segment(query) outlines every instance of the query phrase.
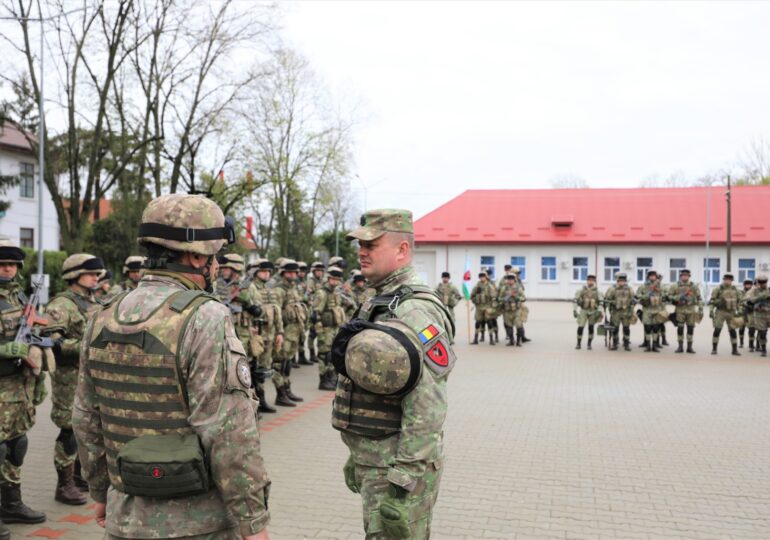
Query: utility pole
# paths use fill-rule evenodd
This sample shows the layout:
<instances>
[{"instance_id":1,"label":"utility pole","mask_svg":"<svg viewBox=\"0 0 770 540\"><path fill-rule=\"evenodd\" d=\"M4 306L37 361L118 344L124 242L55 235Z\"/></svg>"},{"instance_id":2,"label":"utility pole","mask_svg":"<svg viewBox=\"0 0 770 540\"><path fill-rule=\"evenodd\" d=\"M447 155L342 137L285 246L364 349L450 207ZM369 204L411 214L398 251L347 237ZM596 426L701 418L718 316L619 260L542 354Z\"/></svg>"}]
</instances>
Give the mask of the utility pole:
<instances>
[{"instance_id":1,"label":"utility pole","mask_svg":"<svg viewBox=\"0 0 770 540\"><path fill-rule=\"evenodd\" d=\"M727 189L726 194L727 212L726 235L726 268L727 272L731 272L731 262L732 234L731 211L731 180L730 175L727 175Z\"/></svg>"}]
</instances>

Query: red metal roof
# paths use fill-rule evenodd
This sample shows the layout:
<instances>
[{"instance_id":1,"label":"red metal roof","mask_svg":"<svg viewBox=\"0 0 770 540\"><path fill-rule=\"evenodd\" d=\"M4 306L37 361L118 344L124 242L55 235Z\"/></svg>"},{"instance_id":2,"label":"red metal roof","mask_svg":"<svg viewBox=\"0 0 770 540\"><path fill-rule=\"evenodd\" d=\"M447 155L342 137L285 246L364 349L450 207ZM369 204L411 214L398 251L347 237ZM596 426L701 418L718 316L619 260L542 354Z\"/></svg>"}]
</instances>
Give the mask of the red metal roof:
<instances>
[{"instance_id":1,"label":"red metal roof","mask_svg":"<svg viewBox=\"0 0 770 540\"><path fill-rule=\"evenodd\" d=\"M565 189L517 190L468 190L415 222L415 239L417 243L506 243L659 244L700 244L706 242L707 212L707 198L711 197L711 214L710 239L712 243L724 243L726 238L726 186L716 186L709 188ZM770 186L741 186L732 188L732 238L734 244L770 244Z\"/></svg>"}]
</instances>

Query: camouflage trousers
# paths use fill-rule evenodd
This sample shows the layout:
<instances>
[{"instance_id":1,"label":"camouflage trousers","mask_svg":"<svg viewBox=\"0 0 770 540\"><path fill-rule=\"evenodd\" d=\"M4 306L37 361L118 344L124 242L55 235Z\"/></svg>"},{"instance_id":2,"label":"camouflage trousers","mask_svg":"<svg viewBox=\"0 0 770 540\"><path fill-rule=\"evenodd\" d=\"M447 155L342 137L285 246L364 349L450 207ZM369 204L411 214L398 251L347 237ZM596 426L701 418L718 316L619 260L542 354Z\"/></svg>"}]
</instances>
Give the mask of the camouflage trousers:
<instances>
[{"instance_id":1,"label":"camouflage trousers","mask_svg":"<svg viewBox=\"0 0 770 540\"><path fill-rule=\"evenodd\" d=\"M56 426L64 430L72 430L72 413L78 378L78 368L71 366L63 366L57 368L51 376L52 388L52 402L51 419ZM54 462L56 469L64 469L75 463L77 456L77 452L71 453L66 452L64 446L61 441L57 440L54 449Z\"/></svg>"},{"instance_id":2,"label":"camouflage trousers","mask_svg":"<svg viewBox=\"0 0 770 540\"><path fill-rule=\"evenodd\" d=\"M521 328L523 325L522 314L522 310L519 308L517 308L512 310L508 309L504 309L502 313L504 326L510 327Z\"/></svg>"},{"instance_id":3,"label":"camouflage trousers","mask_svg":"<svg viewBox=\"0 0 770 540\"><path fill-rule=\"evenodd\" d=\"M755 311L754 316L754 322L755 328L759 331L767 331L770 324L770 312L765 312Z\"/></svg>"},{"instance_id":4,"label":"camouflage trousers","mask_svg":"<svg viewBox=\"0 0 770 540\"><path fill-rule=\"evenodd\" d=\"M610 310L610 320L611 324L617 327L622 326L629 327L635 323L635 315L632 309L626 310Z\"/></svg>"},{"instance_id":5,"label":"camouflage trousers","mask_svg":"<svg viewBox=\"0 0 770 540\"><path fill-rule=\"evenodd\" d=\"M355 464L355 480L362 498L364 526L367 540L376 540L389 538L383 534L379 511L380 504L388 493L389 483L387 479L388 467L372 467ZM432 512L437 499L442 470L441 463L429 464L425 473L413 491L407 495L407 502L410 508L410 539L420 540L429 538L432 518Z\"/></svg>"},{"instance_id":6,"label":"camouflage trousers","mask_svg":"<svg viewBox=\"0 0 770 540\"><path fill-rule=\"evenodd\" d=\"M284 329L284 341L280 351L277 351L273 358L272 366L274 371L272 379L276 388L280 388L290 384L290 362L296 355L299 349L300 335L304 333L304 329L301 325L291 324L287 324Z\"/></svg>"},{"instance_id":7,"label":"camouflage trousers","mask_svg":"<svg viewBox=\"0 0 770 540\"><path fill-rule=\"evenodd\" d=\"M333 341L338 332L339 328L335 326L328 327L324 326L317 332L318 354L321 360L318 364L319 370L319 375L322 377L331 373L335 372L335 369L329 360L328 355L330 352Z\"/></svg>"},{"instance_id":8,"label":"camouflage trousers","mask_svg":"<svg viewBox=\"0 0 770 540\"><path fill-rule=\"evenodd\" d=\"M601 310L593 310L581 309L578 315L577 320L577 324L580 328L588 324L592 326L598 323L603 319L603 315Z\"/></svg>"},{"instance_id":9,"label":"camouflage trousers","mask_svg":"<svg viewBox=\"0 0 770 540\"><path fill-rule=\"evenodd\" d=\"M729 330L735 330L737 327L733 323L734 316L733 312L729 311L721 310L715 310L713 318L713 323L714 329L718 329L721 330L726 323Z\"/></svg>"},{"instance_id":10,"label":"camouflage trousers","mask_svg":"<svg viewBox=\"0 0 770 540\"><path fill-rule=\"evenodd\" d=\"M16 401L14 402L4 402L0 403L0 441L8 441L19 437L25 434L31 429L35 422L35 409L31 401ZM20 484L21 480L21 468L14 465L7 459L0 463L0 484Z\"/></svg>"},{"instance_id":11,"label":"camouflage trousers","mask_svg":"<svg viewBox=\"0 0 770 540\"><path fill-rule=\"evenodd\" d=\"M238 528L233 528L227 530L204 534L190 536L176 537L175 540L240 540L243 538ZM103 537L103 540L130 540L123 537L116 536L106 532Z\"/></svg>"}]
</instances>

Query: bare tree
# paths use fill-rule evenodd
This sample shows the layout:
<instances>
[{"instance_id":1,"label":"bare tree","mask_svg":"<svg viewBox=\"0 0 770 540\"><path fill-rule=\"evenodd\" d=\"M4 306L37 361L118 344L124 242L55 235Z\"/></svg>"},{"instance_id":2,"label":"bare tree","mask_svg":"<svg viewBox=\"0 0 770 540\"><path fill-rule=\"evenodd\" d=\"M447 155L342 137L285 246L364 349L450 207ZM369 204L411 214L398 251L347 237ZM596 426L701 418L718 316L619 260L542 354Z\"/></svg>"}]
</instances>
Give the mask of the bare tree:
<instances>
[{"instance_id":1,"label":"bare tree","mask_svg":"<svg viewBox=\"0 0 770 540\"><path fill-rule=\"evenodd\" d=\"M570 173L566 174L557 174L549 180L550 185L552 189L580 189L589 188L588 182L584 179L575 174Z\"/></svg>"},{"instance_id":2,"label":"bare tree","mask_svg":"<svg viewBox=\"0 0 770 540\"><path fill-rule=\"evenodd\" d=\"M741 154L738 161L738 166L740 170L739 176L742 183L755 184L770 184L770 141L764 137L760 136L753 139Z\"/></svg>"}]
</instances>

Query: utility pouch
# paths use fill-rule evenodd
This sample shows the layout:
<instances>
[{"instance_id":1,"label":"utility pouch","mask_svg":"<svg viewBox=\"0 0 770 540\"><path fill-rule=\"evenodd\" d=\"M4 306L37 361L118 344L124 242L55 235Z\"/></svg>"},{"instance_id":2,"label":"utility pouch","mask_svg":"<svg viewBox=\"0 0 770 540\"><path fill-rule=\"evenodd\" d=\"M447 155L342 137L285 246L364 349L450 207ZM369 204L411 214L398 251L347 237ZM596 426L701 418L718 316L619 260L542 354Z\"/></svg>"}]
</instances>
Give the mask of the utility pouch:
<instances>
[{"instance_id":1,"label":"utility pouch","mask_svg":"<svg viewBox=\"0 0 770 540\"><path fill-rule=\"evenodd\" d=\"M167 499L187 497L206 493L210 488L210 481L203 450L196 434L145 435L129 442L119 451L117 462L124 492L131 495Z\"/></svg>"}]
</instances>

